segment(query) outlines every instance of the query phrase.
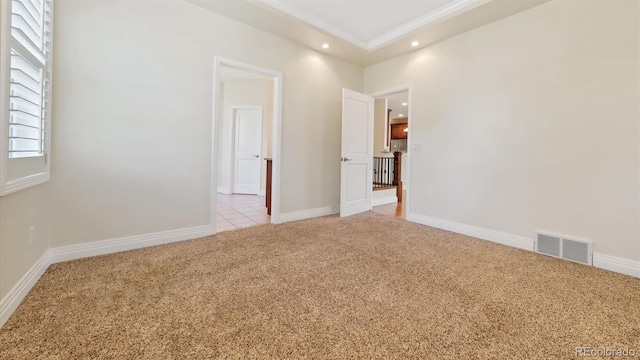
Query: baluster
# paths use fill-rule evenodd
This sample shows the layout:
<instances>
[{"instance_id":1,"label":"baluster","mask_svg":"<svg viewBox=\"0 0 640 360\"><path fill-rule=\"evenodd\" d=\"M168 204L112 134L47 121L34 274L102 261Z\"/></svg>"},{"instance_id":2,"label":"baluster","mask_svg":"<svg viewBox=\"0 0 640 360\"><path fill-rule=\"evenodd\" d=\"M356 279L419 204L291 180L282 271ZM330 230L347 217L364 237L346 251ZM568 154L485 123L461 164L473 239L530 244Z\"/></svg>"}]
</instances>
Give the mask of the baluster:
<instances>
[{"instance_id":1,"label":"baluster","mask_svg":"<svg viewBox=\"0 0 640 360\"><path fill-rule=\"evenodd\" d=\"M382 183L383 171L381 160L379 157L378 161L378 165L380 169L380 173L377 181L378 181L379 186L381 186L380 184Z\"/></svg>"},{"instance_id":2,"label":"baluster","mask_svg":"<svg viewBox=\"0 0 640 360\"><path fill-rule=\"evenodd\" d=\"M380 170L378 163L378 158L374 158L375 163L374 164L374 165L377 170L376 175L374 179L375 186L377 187L378 185L378 181Z\"/></svg>"}]
</instances>

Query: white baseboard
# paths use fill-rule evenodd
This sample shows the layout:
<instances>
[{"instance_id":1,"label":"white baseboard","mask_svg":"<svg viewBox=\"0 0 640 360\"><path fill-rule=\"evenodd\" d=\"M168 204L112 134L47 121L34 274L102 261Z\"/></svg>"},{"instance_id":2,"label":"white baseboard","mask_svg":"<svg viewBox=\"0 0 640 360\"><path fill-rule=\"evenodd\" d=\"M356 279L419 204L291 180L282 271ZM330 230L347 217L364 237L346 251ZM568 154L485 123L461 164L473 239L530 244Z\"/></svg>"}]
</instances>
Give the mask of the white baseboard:
<instances>
[{"instance_id":1,"label":"white baseboard","mask_svg":"<svg viewBox=\"0 0 640 360\"><path fill-rule=\"evenodd\" d=\"M266 190L260 190L257 195L258 196L265 197L266 195Z\"/></svg>"},{"instance_id":2,"label":"white baseboard","mask_svg":"<svg viewBox=\"0 0 640 360\"><path fill-rule=\"evenodd\" d=\"M527 237L520 236L511 234L450 221L412 213L408 213L406 217L407 220L425 225L458 233L486 240L505 245L533 251L533 240Z\"/></svg>"},{"instance_id":3,"label":"white baseboard","mask_svg":"<svg viewBox=\"0 0 640 360\"><path fill-rule=\"evenodd\" d=\"M55 263L88 257L109 254L129 250L187 240L210 235L214 233L209 225L194 227L126 237L67 246L57 247L48 249L0 302L0 327L2 327L38 280L50 265Z\"/></svg>"},{"instance_id":4,"label":"white baseboard","mask_svg":"<svg viewBox=\"0 0 640 360\"><path fill-rule=\"evenodd\" d=\"M231 189L226 187L218 187L217 192L223 194L227 195L232 194Z\"/></svg>"},{"instance_id":5,"label":"white baseboard","mask_svg":"<svg viewBox=\"0 0 640 360\"><path fill-rule=\"evenodd\" d=\"M0 326L1 328L49 266L54 263L129 250L187 240L210 235L214 233L209 225L193 227L126 237L81 244L51 248L44 253L0 302ZM421 215L413 213L408 213L407 220L425 225L447 230L510 246L533 251L533 240L529 238ZM596 267L640 278L640 262L624 259L602 254L593 253L593 265ZM282 213L278 223L294 221L335 214L339 212L339 207L335 206L286 213Z\"/></svg>"},{"instance_id":6,"label":"white baseboard","mask_svg":"<svg viewBox=\"0 0 640 360\"><path fill-rule=\"evenodd\" d=\"M597 253L593 253L593 266L604 269L640 278L640 262L611 256Z\"/></svg>"},{"instance_id":7,"label":"white baseboard","mask_svg":"<svg viewBox=\"0 0 640 360\"><path fill-rule=\"evenodd\" d=\"M496 231L450 221L412 213L408 213L406 219L410 221L433 227L442 229L510 246L527 250L534 251L533 243L533 239L521 236ZM607 270L640 278L640 262L630 260L597 253L593 253L593 266Z\"/></svg>"},{"instance_id":8,"label":"white baseboard","mask_svg":"<svg viewBox=\"0 0 640 360\"><path fill-rule=\"evenodd\" d=\"M318 208L312 209L285 213L281 213L276 223L282 223L301 220L318 217L336 214L339 213L339 206L335 206L331 207Z\"/></svg>"},{"instance_id":9,"label":"white baseboard","mask_svg":"<svg viewBox=\"0 0 640 360\"><path fill-rule=\"evenodd\" d=\"M371 202L371 206L378 206L393 203L397 203L397 198L394 194L394 196L390 196L379 198L372 198Z\"/></svg>"},{"instance_id":10,"label":"white baseboard","mask_svg":"<svg viewBox=\"0 0 640 360\"><path fill-rule=\"evenodd\" d=\"M51 264L55 263L88 257L108 254L152 246L187 240L210 235L216 232L208 225L194 227L139 235L73 245L51 248Z\"/></svg>"},{"instance_id":11,"label":"white baseboard","mask_svg":"<svg viewBox=\"0 0 640 360\"><path fill-rule=\"evenodd\" d=\"M4 325L11 315L13 313L42 275L50 265L50 250L47 250L36 262L18 282L0 302L0 328Z\"/></svg>"}]
</instances>

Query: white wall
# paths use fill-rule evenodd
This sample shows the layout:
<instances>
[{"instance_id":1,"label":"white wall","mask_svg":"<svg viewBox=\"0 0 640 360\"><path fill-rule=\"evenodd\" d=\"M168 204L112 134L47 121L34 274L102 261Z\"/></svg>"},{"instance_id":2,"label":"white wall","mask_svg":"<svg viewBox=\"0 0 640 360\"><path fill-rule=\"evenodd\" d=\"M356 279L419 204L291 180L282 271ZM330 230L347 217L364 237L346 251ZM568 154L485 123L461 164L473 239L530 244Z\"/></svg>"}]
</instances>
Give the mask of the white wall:
<instances>
[{"instance_id":1,"label":"white wall","mask_svg":"<svg viewBox=\"0 0 640 360\"><path fill-rule=\"evenodd\" d=\"M54 103L54 115L59 126L55 130L54 166L57 173L52 181L59 200L55 205L61 207L52 239L53 245L63 245L206 224L209 218L210 151L212 114L213 56L219 55L258 66L281 71L284 75L284 94L282 148L282 188L281 211L286 212L338 204L338 186L324 192L309 190L321 188L320 183L339 183L339 167L339 147L329 146L339 141L340 127L339 105L342 87L362 88L362 69L335 59L181 1L153 1L153 12L149 8L149 2L142 0L99 1L67 0L57 4L56 83L54 91L61 94ZM67 141L79 134L83 135L75 141Z\"/></svg>"},{"instance_id":2,"label":"white wall","mask_svg":"<svg viewBox=\"0 0 640 360\"><path fill-rule=\"evenodd\" d=\"M555 0L524 12L443 41L432 46L365 69L365 92L372 93L406 83L413 83L411 134L413 144L420 144L423 150L411 153L411 195L409 212L531 238L535 229L593 240L595 252L635 261L640 260L639 67L639 2L631 0Z\"/></svg>"},{"instance_id":3,"label":"white wall","mask_svg":"<svg viewBox=\"0 0 640 360\"><path fill-rule=\"evenodd\" d=\"M48 185L44 184L8 195L0 198L0 300L2 300L18 282L47 250L49 246L50 236L50 224L51 215L48 210L49 196ZM33 225L33 235L30 229Z\"/></svg>"},{"instance_id":4,"label":"white wall","mask_svg":"<svg viewBox=\"0 0 640 360\"><path fill-rule=\"evenodd\" d=\"M375 99L374 106L374 156L378 157L382 155L384 151L385 147L385 131L387 115L387 100L383 98L381 99Z\"/></svg>"},{"instance_id":5,"label":"white wall","mask_svg":"<svg viewBox=\"0 0 640 360\"><path fill-rule=\"evenodd\" d=\"M2 227L0 234L0 299L4 297L47 248L204 225L208 224L211 174L211 143L214 54L283 72L282 177L281 211L288 212L333 206L339 203L340 109L342 87L363 91L363 69L221 16L181 0L150 1L142 0L65 0L55 2L52 178L49 183L2 198L0 204ZM34 224L37 228L33 245L29 245L28 227Z\"/></svg>"},{"instance_id":6,"label":"white wall","mask_svg":"<svg viewBox=\"0 0 640 360\"><path fill-rule=\"evenodd\" d=\"M219 139L220 143L218 189L225 193L230 193L232 189L232 162L234 138L233 122L234 112L233 107L242 106L262 106L262 158L272 157L273 113L273 80L265 79L255 79L253 80L229 80L222 83L222 119L220 135ZM261 158L261 178L260 193L264 195L266 188L266 162Z\"/></svg>"}]
</instances>

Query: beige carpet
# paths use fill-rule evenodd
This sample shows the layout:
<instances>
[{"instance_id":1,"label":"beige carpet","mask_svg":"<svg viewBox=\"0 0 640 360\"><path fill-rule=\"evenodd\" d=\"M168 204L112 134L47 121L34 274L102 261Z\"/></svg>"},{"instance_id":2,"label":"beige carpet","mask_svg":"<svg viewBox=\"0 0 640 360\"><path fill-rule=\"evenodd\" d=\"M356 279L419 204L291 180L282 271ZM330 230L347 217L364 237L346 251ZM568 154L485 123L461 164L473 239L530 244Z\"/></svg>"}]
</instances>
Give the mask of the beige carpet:
<instances>
[{"instance_id":1,"label":"beige carpet","mask_svg":"<svg viewBox=\"0 0 640 360\"><path fill-rule=\"evenodd\" d=\"M0 332L0 359L89 359L330 358L511 359L574 359L576 347L636 349L640 358L640 279L609 272L407 222L377 214L368 213L345 219L328 217L274 226L268 225L222 233L213 237L52 265Z\"/></svg>"}]
</instances>

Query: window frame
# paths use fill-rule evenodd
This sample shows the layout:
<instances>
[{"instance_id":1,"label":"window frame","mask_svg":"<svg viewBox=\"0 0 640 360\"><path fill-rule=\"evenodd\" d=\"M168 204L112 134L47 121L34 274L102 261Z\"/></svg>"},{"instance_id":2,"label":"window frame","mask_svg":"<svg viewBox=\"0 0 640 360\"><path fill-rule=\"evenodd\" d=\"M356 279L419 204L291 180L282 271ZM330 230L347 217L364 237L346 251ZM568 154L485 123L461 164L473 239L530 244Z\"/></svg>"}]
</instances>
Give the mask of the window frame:
<instances>
[{"instance_id":1,"label":"window frame","mask_svg":"<svg viewBox=\"0 0 640 360\"><path fill-rule=\"evenodd\" d=\"M47 84L43 88L47 95L42 97L42 113L41 117L42 125L41 133L43 144L42 153L37 156L9 158L10 83L11 67L11 50L16 41L11 32L12 11L12 0L0 0L0 145L0 197L50 181L51 128L52 88L53 76L52 72L53 52L53 27L49 39L49 52L45 57L44 71L48 71L48 77L44 76L43 81ZM54 0L43 0L50 9L51 21L53 24ZM27 170L12 171L16 168ZM30 1L28 0L16 0L20 1Z\"/></svg>"}]
</instances>

